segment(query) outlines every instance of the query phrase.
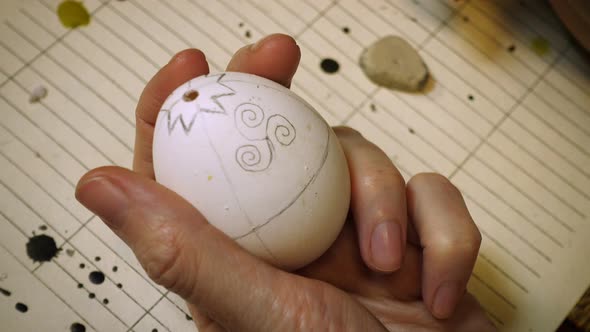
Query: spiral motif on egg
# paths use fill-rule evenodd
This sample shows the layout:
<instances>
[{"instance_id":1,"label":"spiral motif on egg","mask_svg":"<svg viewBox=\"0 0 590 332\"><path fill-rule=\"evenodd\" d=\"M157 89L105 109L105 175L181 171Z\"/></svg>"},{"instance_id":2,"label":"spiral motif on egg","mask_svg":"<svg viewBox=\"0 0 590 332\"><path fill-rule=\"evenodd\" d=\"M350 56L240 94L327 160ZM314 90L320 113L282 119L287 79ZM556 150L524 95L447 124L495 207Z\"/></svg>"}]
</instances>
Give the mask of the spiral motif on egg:
<instances>
[{"instance_id":1,"label":"spiral motif on egg","mask_svg":"<svg viewBox=\"0 0 590 332\"><path fill-rule=\"evenodd\" d=\"M258 105L250 103L245 103L240 105L236 109L236 115L239 115L241 123L245 125L245 126L249 128L253 128L257 127L262 124L265 116L263 111Z\"/></svg>"},{"instance_id":2,"label":"spiral motif on egg","mask_svg":"<svg viewBox=\"0 0 590 332\"><path fill-rule=\"evenodd\" d=\"M266 170L271 164L274 157L275 149L273 144L277 143L283 146L288 146L296 139L296 132L295 128L289 120L280 114L276 114L269 117L264 121L266 117L262 108L256 104L250 103L244 103L237 106L234 113L234 118L236 127L240 133L250 143L238 147L235 154L236 161L243 170L250 172L258 172Z\"/></svg>"},{"instance_id":3,"label":"spiral motif on egg","mask_svg":"<svg viewBox=\"0 0 590 332\"><path fill-rule=\"evenodd\" d=\"M267 121L267 134L272 131L273 135L269 137L271 137L282 145L287 146L291 144L295 140L296 136L296 132L294 127L284 116L276 114L270 117Z\"/></svg>"}]
</instances>

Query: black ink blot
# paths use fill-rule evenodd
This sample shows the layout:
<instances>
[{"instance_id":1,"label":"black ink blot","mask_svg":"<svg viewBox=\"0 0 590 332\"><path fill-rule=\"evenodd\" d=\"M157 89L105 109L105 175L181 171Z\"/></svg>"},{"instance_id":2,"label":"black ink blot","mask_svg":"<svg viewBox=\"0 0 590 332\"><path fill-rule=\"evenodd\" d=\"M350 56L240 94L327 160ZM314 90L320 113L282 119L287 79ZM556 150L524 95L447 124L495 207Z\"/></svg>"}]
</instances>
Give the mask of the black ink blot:
<instances>
[{"instance_id":1,"label":"black ink blot","mask_svg":"<svg viewBox=\"0 0 590 332\"><path fill-rule=\"evenodd\" d=\"M93 283L98 285L103 283L105 279L105 276L102 272L98 271L94 271L89 274L89 280Z\"/></svg>"},{"instance_id":2,"label":"black ink blot","mask_svg":"<svg viewBox=\"0 0 590 332\"><path fill-rule=\"evenodd\" d=\"M251 33L248 29L245 33L245 37L247 38L251 38Z\"/></svg>"},{"instance_id":3,"label":"black ink blot","mask_svg":"<svg viewBox=\"0 0 590 332\"><path fill-rule=\"evenodd\" d=\"M16 310L22 313L24 313L28 311L28 306L22 303L18 302L15 306Z\"/></svg>"},{"instance_id":4,"label":"black ink blot","mask_svg":"<svg viewBox=\"0 0 590 332\"><path fill-rule=\"evenodd\" d=\"M376 106L374 104L370 104L370 108L372 112L376 112Z\"/></svg>"},{"instance_id":5,"label":"black ink blot","mask_svg":"<svg viewBox=\"0 0 590 332\"><path fill-rule=\"evenodd\" d=\"M78 283L77 287L79 288L83 288L84 287L82 283Z\"/></svg>"},{"instance_id":6,"label":"black ink blot","mask_svg":"<svg viewBox=\"0 0 590 332\"><path fill-rule=\"evenodd\" d=\"M112 270L113 272L117 272L118 271L118 267L117 266L113 266Z\"/></svg>"},{"instance_id":7,"label":"black ink blot","mask_svg":"<svg viewBox=\"0 0 590 332\"><path fill-rule=\"evenodd\" d=\"M243 27L244 25L243 21L242 23L241 21L238 25L239 27Z\"/></svg>"},{"instance_id":8,"label":"black ink blot","mask_svg":"<svg viewBox=\"0 0 590 332\"><path fill-rule=\"evenodd\" d=\"M91 299L93 299L97 296L93 293L89 293L89 298Z\"/></svg>"},{"instance_id":9,"label":"black ink blot","mask_svg":"<svg viewBox=\"0 0 590 332\"><path fill-rule=\"evenodd\" d=\"M39 225L39 230L44 231L45 231L49 228L45 225L41 225L40 227Z\"/></svg>"},{"instance_id":10,"label":"black ink blot","mask_svg":"<svg viewBox=\"0 0 590 332\"><path fill-rule=\"evenodd\" d=\"M190 321L192 321L192 317L187 314L185 314L185 318Z\"/></svg>"},{"instance_id":11,"label":"black ink blot","mask_svg":"<svg viewBox=\"0 0 590 332\"><path fill-rule=\"evenodd\" d=\"M55 241L52 237L45 235L40 235L31 237L26 245L27 255L35 262L44 262L49 261L56 256L59 250L56 245Z\"/></svg>"},{"instance_id":12,"label":"black ink blot","mask_svg":"<svg viewBox=\"0 0 590 332\"><path fill-rule=\"evenodd\" d=\"M348 34L350 31L351 30L347 27L343 27L342 29L343 33Z\"/></svg>"},{"instance_id":13,"label":"black ink blot","mask_svg":"<svg viewBox=\"0 0 590 332\"><path fill-rule=\"evenodd\" d=\"M474 100L474 96L470 94L468 96L468 100L473 101Z\"/></svg>"},{"instance_id":14,"label":"black ink blot","mask_svg":"<svg viewBox=\"0 0 590 332\"><path fill-rule=\"evenodd\" d=\"M340 66L338 62L333 59L329 58L326 58L322 60L320 65L323 71L330 74L334 73L338 71Z\"/></svg>"},{"instance_id":15,"label":"black ink blot","mask_svg":"<svg viewBox=\"0 0 590 332\"><path fill-rule=\"evenodd\" d=\"M103 304L107 305L109 302L110 301L106 298L104 299L103 300Z\"/></svg>"},{"instance_id":16,"label":"black ink blot","mask_svg":"<svg viewBox=\"0 0 590 332\"><path fill-rule=\"evenodd\" d=\"M159 331L155 328L151 330L153 331L151 332L157 332Z\"/></svg>"},{"instance_id":17,"label":"black ink blot","mask_svg":"<svg viewBox=\"0 0 590 332\"><path fill-rule=\"evenodd\" d=\"M81 269L85 268L85 264L84 263L80 263L79 266Z\"/></svg>"},{"instance_id":18,"label":"black ink blot","mask_svg":"<svg viewBox=\"0 0 590 332\"><path fill-rule=\"evenodd\" d=\"M118 282L117 287L121 289L123 286L120 282L119 284Z\"/></svg>"},{"instance_id":19,"label":"black ink blot","mask_svg":"<svg viewBox=\"0 0 590 332\"><path fill-rule=\"evenodd\" d=\"M413 128L408 128L408 131L412 134L416 133L415 132Z\"/></svg>"},{"instance_id":20,"label":"black ink blot","mask_svg":"<svg viewBox=\"0 0 590 332\"><path fill-rule=\"evenodd\" d=\"M96 263L97 262L101 260L101 257L100 256L96 256L95 259Z\"/></svg>"},{"instance_id":21,"label":"black ink blot","mask_svg":"<svg viewBox=\"0 0 590 332\"><path fill-rule=\"evenodd\" d=\"M6 296L10 296L11 294L11 292L5 289L1 288L0 289L0 293L1 293Z\"/></svg>"},{"instance_id":22,"label":"black ink blot","mask_svg":"<svg viewBox=\"0 0 590 332\"><path fill-rule=\"evenodd\" d=\"M82 324L75 322L77 323L73 323L70 327L70 331L73 332L84 332L86 331L86 327Z\"/></svg>"},{"instance_id":23,"label":"black ink blot","mask_svg":"<svg viewBox=\"0 0 590 332\"><path fill-rule=\"evenodd\" d=\"M514 45L510 45L507 49L509 53L510 52L511 53L515 51L516 47Z\"/></svg>"}]
</instances>

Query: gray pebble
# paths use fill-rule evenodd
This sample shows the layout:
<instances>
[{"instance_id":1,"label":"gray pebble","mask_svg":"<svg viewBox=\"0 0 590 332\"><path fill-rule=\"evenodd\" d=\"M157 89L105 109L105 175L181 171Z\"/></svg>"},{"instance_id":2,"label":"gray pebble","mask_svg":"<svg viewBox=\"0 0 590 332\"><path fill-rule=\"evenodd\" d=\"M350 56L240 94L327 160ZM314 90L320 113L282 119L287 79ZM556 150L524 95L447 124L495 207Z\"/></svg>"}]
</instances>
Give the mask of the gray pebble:
<instances>
[{"instance_id":1,"label":"gray pebble","mask_svg":"<svg viewBox=\"0 0 590 332\"><path fill-rule=\"evenodd\" d=\"M422 91L428 81L429 76L429 72L427 67L418 53L408 42L401 38L396 36L387 36L377 41L364 50L360 58L360 66L371 81L378 85L389 88L412 92Z\"/></svg>"},{"instance_id":2,"label":"gray pebble","mask_svg":"<svg viewBox=\"0 0 590 332\"><path fill-rule=\"evenodd\" d=\"M41 85L37 85L31 90L29 98L29 102L32 103L37 103L41 101L42 99L46 97L48 92L46 87Z\"/></svg>"}]
</instances>

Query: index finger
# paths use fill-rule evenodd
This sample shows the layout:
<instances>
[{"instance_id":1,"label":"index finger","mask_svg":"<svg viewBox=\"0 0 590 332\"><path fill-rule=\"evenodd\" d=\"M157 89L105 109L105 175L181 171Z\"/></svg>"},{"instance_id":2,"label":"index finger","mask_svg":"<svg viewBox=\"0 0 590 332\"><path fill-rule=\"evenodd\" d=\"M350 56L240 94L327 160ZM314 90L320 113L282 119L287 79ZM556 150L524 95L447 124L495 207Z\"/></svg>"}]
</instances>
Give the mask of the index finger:
<instances>
[{"instance_id":1,"label":"index finger","mask_svg":"<svg viewBox=\"0 0 590 332\"><path fill-rule=\"evenodd\" d=\"M154 177L152 154L152 145L154 126L161 107L167 97L180 85L193 78L210 73L204 54L200 50L194 49L188 49L178 53L172 58L168 64L161 68L145 87L139 100L136 110L136 131L133 168L138 173L153 179Z\"/></svg>"}]
</instances>

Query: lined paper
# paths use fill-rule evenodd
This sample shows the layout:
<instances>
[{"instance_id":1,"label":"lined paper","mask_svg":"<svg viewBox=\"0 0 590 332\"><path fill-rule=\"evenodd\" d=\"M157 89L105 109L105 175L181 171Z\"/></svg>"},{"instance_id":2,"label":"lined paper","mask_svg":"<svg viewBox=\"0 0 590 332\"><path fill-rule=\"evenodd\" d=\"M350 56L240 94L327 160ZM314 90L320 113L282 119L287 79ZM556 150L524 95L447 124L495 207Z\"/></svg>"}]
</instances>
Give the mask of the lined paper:
<instances>
[{"instance_id":1,"label":"lined paper","mask_svg":"<svg viewBox=\"0 0 590 332\"><path fill-rule=\"evenodd\" d=\"M91 331L195 331L194 325L182 300L151 282L130 250L98 219L76 202L72 194L77 180L89 169L108 164L131 166L134 137L134 109L145 83L178 51L193 46L205 51L212 71L222 71L235 50L270 33L281 32L295 36L302 52L301 63L292 85L293 90L313 105L331 125L349 125L380 146L394 162L406 180L418 172L438 172L448 177L461 190L483 237L482 248L469 286L500 331L554 331L590 283L590 267L586 257L590 250L590 68L587 58L574 45L545 1L343 0L339 1L169 0L83 1L93 16L89 26L73 30L63 29L55 15L58 0L33 0L15 5L14 15L6 15L0 26L0 263L0 286L13 294L0 297L0 319L6 331L66 331L77 321ZM420 51L436 82L426 94L406 94L379 88L369 81L358 66L358 57L365 47L379 38L390 34L402 36ZM26 255L25 244L34 233L52 236L62 251L51 263L35 263ZM318 63L325 57L335 59L341 66L336 75L323 73ZM29 103L29 91L42 84L50 93L38 103ZM89 282L88 274L95 270L103 271L107 280L99 286ZM545 54L537 54L530 44L539 38L551 45ZM27 313L15 311L15 302L27 303Z\"/></svg>"}]
</instances>

